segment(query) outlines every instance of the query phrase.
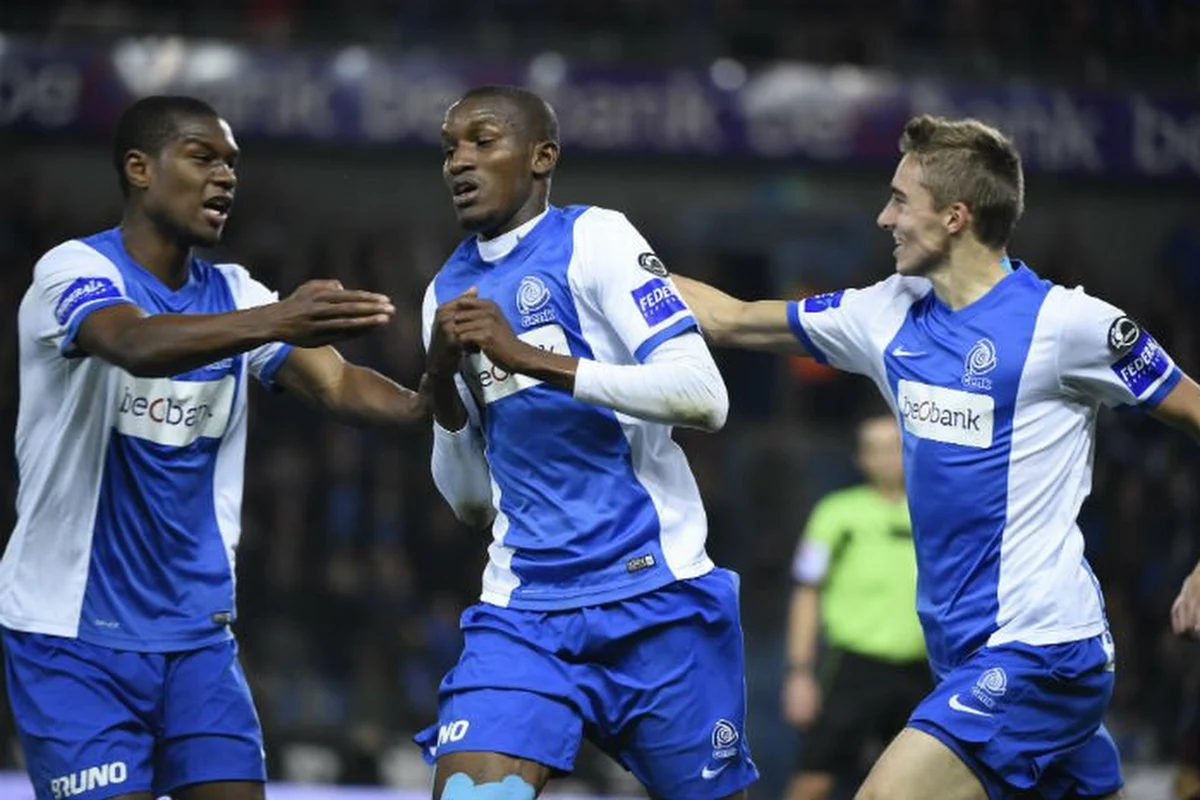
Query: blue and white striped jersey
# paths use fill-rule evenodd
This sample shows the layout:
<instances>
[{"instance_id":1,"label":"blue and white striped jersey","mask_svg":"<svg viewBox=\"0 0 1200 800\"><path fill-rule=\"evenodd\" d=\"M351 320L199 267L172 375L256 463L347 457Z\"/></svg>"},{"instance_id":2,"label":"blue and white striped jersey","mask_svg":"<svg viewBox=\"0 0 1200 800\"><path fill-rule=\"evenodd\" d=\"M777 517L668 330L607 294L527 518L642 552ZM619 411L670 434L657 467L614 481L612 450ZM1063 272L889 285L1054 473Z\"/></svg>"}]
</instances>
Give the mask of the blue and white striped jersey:
<instances>
[{"instance_id":1,"label":"blue and white striped jersey","mask_svg":"<svg viewBox=\"0 0 1200 800\"><path fill-rule=\"evenodd\" d=\"M840 291L788 304L793 332L814 356L836 367L866 375L877 384L902 421L907 489L918 559L918 606L933 666L940 675L983 646L1015 641L1038 645L1078 640L1101 634L1107 628L1099 587L1084 557L1084 543L1076 519L1090 488L1098 406L1155 406L1181 378L1181 372L1158 343L1118 309L1077 289L1069 290L1042 280L1018 261L1011 272L979 300L955 312L936 298L929 280L896 275L865 289Z\"/></svg>"},{"instance_id":2,"label":"blue and white striped jersey","mask_svg":"<svg viewBox=\"0 0 1200 800\"><path fill-rule=\"evenodd\" d=\"M48 251L39 261L19 312L20 402L15 441L19 473L16 526L0 564L0 624L11 629L69 637L120 649L155 652L194 648L228 638L234 614L234 556L239 537L246 435L246 374L269 382L291 348L273 343L174 377L139 378L99 358L80 353L74 344L81 324L90 313L116 303L133 303L147 313L220 313L272 302L278 298L239 266L192 260L188 282L174 292L131 259L116 228L84 239L68 241Z\"/></svg>"},{"instance_id":3,"label":"blue and white striped jersey","mask_svg":"<svg viewBox=\"0 0 1200 800\"><path fill-rule=\"evenodd\" d=\"M468 356L464 373L468 411L485 440L495 516L481 599L491 604L538 610L566 609L618 600L708 572L714 566L705 551L706 517L694 476L667 425L649 422L576 400L571 395L526 376L506 373L481 354ZM424 333L427 347L437 306L476 286L481 297L497 302L520 339L551 351L612 364L642 363L662 342L697 329L696 322L648 244L622 214L599 207L553 207L516 230L486 242L470 237L456 249L429 287L424 304Z\"/></svg>"}]
</instances>

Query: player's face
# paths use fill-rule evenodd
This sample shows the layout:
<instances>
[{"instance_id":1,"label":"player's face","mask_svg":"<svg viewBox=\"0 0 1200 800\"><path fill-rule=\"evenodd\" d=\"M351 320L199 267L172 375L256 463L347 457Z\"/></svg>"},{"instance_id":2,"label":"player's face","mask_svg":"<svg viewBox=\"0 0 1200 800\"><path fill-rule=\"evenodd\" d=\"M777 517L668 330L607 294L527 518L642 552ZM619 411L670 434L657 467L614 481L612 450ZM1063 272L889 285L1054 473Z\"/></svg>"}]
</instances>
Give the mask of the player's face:
<instances>
[{"instance_id":1,"label":"player's face","mask_svg":"<svg viewBox=\"0 0 1200 800\"><path fill-rule=\"evenodd\" d=\"M213 246L219 241L233 203L236 184L235 169L239 151L229 126L225 121L214 117L197 116L180 119L175 136L152 163L147 174L148 182L143 200L147 214L188 246Z\"/></svg>"},{"instance_id":2,"label":"player's face","mask_svg":"<svg viewBox=\"0 0 1200 800\"><path fill-rule=\"evenodd\" d=\"M893 488L903 484L902 443L899 428L895 420L888 416L880 416L865 421L859 429L859 465L868 481L874 485Z\"/></svg>"},{"instance_id":3,"label":"player's face","mask_svg":"<svg viewBox=\"0 0 1200 800\"><path fill-rule=\"evenodd\" d=\"M463 228L488 238L518 227L541 212L545 200L535 189L534 171L535 141L524 132L519 112L502 98L479 97L459 101L447 111L442 130L443 161L443 177L450 192L456 215Z\"/></svg>"},{"instance_id":4,"label":"player's face","mask_svg":"<svg viewBox=\"0 0 1200 800\"><path fill-rule=\"evenodd\" d=\"M878 226L892 233L895 246L893 252L896 262L896 272L906 275L925 275L948 258L951 238L945 212L935 209L932 197L921 181L921 166L909 153L902 159L895 172L890 189L890 198L877 220Z\"/></svg>"}]
</instances>

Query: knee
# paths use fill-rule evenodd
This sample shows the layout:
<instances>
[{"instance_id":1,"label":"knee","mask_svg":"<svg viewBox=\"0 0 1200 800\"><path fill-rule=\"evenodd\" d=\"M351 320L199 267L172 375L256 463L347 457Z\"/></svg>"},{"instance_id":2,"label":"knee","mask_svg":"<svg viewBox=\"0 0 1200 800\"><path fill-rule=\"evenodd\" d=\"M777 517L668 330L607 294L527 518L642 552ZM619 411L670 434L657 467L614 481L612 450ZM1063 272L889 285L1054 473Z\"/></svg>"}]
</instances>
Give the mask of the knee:
<instances>
[{"instance_id":1,"label":"knee","mask_svg":"<svg viewBox=\"0 0 1200 800\"><path fill-rule=\"evenodd\" d=\"M502 781L477 784L465 773L456 773L448 778L443 787L439 800L533 800L536 794L534 787L518 775L508 775Z\"/></svg>"}]
</instances>

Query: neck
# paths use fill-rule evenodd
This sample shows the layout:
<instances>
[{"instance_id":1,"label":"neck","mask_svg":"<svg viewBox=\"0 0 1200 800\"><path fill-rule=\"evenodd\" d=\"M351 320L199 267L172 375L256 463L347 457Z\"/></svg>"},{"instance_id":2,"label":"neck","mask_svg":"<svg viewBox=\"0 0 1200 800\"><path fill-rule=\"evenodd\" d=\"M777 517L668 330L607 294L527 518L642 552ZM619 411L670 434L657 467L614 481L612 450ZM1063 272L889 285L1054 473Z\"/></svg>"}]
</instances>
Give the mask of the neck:
<instances>
[{"instance_id":1,"label":"neck","mask_svg":"<svg viewBox=\"0 0 1200 800\"><path fill-rule=\"evenodd\" d=\"M880 484L876 484L874 487L877 493L884 499L890 502L898 502L906 498L905 488L903 484L892 485Z\"/></svg>"},{"instance_id":2,"label":"neck","mask_svg":"<svg viewBox=\"0 0 1200 800\"><path fill-rule=\"evenodd\" d=\"M967 306L979 299L1004 278L1009 272L1000 264L1005 255L1003 249L994 250L975 243L964 243L956 252L952 251L946 260L926 275L932 283L936 296L951 309L958 310Z\"/></svg>"},{"instance_id":3,"label":"neck","mask_svg":"<svg viewBox=\"0 0 1200 800\"><path fill-rule=\"evenodd\" d=\"M177 289L186 283L191 249L166 233L149 217L138 209L127 209L120 227L123 243L130 256L142 267L172 289Z\"/></svg>"}]
</instances>

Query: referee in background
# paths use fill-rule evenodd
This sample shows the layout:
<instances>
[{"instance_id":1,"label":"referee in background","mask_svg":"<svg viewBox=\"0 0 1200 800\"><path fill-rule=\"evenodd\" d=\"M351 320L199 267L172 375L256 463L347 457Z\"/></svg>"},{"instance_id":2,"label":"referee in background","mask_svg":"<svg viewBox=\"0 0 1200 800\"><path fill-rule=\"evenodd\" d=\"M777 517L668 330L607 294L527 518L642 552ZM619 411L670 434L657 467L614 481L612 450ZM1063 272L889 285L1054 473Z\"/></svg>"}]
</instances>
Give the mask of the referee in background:
<instances>
[{"instance_id":1,"label":"referee in background","mask_svg":"<svg viewBox=\"0 0 1200 800\"><path fill-rule=\"evenodd\" d=\"M857 462L866 483L826 495L814 508L796 552L792 568L794 581L787 635L787 671L783 692L783 714L788 723L804 731L796 773L789 784L789 800L828 800L840 780L856 780L875 754L868 749L883 746L903 728L911 711L933 687L916 610L916 563L904 490L900 432L894 416L881 414L862 419L857 430ZM818 661L818 642L825 642Z\"/></svg>"}]
</instances>

